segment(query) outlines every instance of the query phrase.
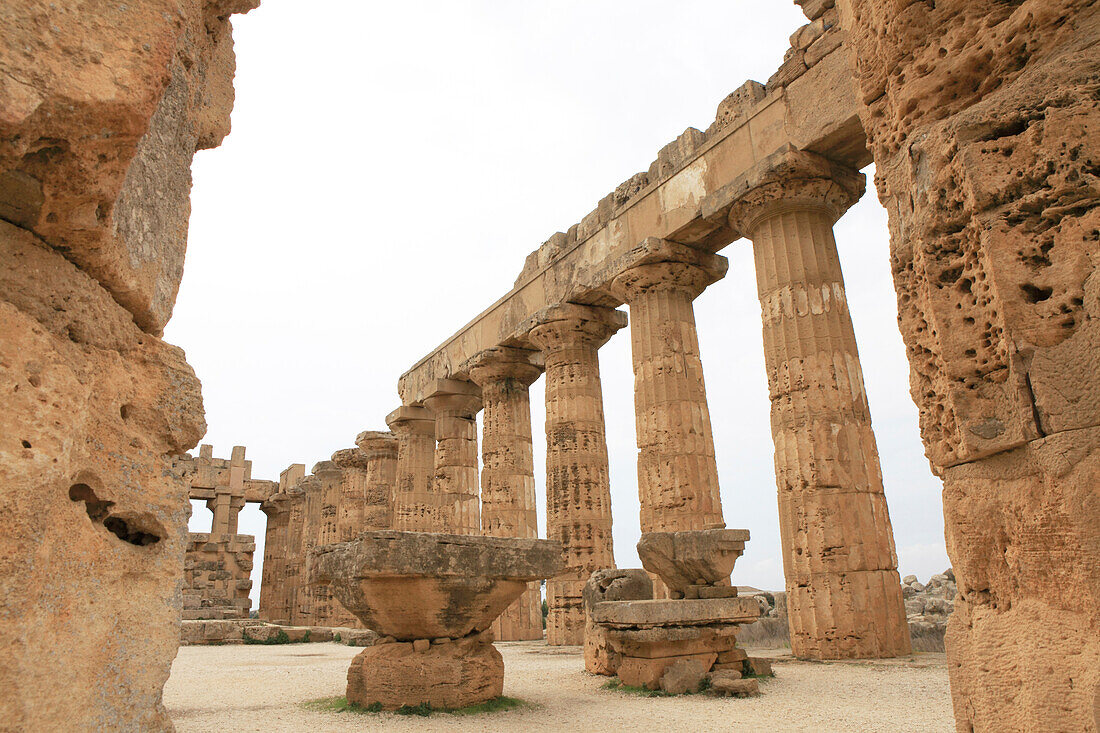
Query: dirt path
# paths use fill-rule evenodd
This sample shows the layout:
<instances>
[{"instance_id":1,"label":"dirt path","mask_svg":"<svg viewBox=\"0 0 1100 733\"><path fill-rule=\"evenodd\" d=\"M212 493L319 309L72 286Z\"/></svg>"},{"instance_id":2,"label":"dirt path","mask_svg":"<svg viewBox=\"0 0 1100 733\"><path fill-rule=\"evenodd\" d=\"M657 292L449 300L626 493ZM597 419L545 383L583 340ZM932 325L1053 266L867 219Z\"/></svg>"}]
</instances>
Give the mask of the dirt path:
<instances>
[{"instance_id":1,"label":"dirt path","mask_svg":"<svg viewBox=\"0 0 1100 733\"><path fill-rule=\"evenodd\" d=\"M909 660L826 664L786 661L775 664L776 678L763 683L761 697L749 699L718 699L700 695L676 698L648 698L600 689L606 678L586 675L578 648L547 647L544 643L498 643L506 664L505 694L538 704L537 709L467 717L440 715L424 718L382 714L365 715L306 711L299 706L302 701L344 694L347 664L361 650L331 643L278 646L194 646L181 648L165 690L164 701L180 733L239 731L304 731L311 732L379 730L456 731L645 731L651 733L709 730L842 731L950 731L954 729L943 654L919 654Z\"/></svg>"}]
</instances>

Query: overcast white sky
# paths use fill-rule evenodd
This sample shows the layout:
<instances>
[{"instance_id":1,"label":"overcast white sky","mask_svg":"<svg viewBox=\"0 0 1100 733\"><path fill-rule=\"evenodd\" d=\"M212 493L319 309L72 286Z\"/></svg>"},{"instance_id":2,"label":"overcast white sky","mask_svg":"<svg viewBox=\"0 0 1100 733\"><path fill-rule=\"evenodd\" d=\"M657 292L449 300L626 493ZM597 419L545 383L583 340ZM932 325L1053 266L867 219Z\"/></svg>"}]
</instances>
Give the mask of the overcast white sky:
<instances>
[{"instance_id":1,"label":"overcast white sky","mask_svg":"<svg viewBox=\"0 0 1100 733\"><path fill-rule=\"evenodd\" d=\"M185 276L166 339L183 347L201 380L214 455L227 457L233 444L247 445L254 477L274 479L290 462L311 465L346 447L364 429L385 429L384 416L398 405L398 375L509 289L527 255L550 235L577 222L620 182L648 167L659 149L690 126L706 130L721 99L749 77L762 82L779 66L791 33L805 20L794 3L717 0L646 0L327 2L323 12L299 1L265 0L259 9L233 19L238 68L232 133L220 148L198 154L194 166L193 208ZM767 391L751 244L742 239L721 252L730 259L729 274L695 301L727 526L750 529L753 537L733 576L737 584L783 588ZM922 453L889 270L886 215L872 191L835 227L876 430L902 573L926 577L947 567L939 486ZM618 565L637 568L638 509L629 333L623 330L601 350ZM545 534L542 379L531 388L541 536ZM258 598L265 516L250 504L241 517L241 531L257 535L253 598ZM192 530L208 531L211 515L203 507L192 519Z\"/></svg>"}]
</instances>

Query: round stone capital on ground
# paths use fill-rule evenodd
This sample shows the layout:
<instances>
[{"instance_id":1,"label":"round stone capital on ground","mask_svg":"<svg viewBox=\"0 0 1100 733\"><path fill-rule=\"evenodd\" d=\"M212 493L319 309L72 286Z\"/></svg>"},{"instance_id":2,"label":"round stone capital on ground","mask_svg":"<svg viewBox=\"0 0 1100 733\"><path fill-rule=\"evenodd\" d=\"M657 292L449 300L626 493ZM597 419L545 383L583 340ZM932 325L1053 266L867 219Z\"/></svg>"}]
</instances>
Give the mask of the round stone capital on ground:
<instances>
[{"instance_id":1,"label":"round stone capital on ground","mask_svg":"<svg viewBox=\"0 0 1100 733\"><path fill-rule=\"evenodd\" d=\"M732 183L733 202L728 215L730 224L744 236L750 238L762 222L783 212L811 210L820 211L833 223L864 194L867 180L863 174L813 153L791 149L787 149L770 155Z\"/></svg>"},{"instance_id":2,"label":"round stone capital on ground","mask_svg":"<svg viewBox=\"0 0 1100 733\"><path fill-rule=\"evenodd\" d=\"M527 388L542 374L543 369L531 361L533 353L529 350L506 347L494 347L478 353L465 364L465 368L471 380L484 390L500 383L515 383Z\"/></svg>"}]
</instances>

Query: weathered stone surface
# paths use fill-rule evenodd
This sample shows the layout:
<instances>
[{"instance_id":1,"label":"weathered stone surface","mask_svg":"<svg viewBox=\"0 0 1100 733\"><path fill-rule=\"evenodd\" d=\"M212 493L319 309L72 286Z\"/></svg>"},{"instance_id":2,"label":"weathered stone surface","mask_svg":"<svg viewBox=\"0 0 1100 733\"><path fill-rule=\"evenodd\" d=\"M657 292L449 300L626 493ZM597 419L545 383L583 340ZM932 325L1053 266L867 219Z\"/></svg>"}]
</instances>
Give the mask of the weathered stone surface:
<instances>
[{"instance_id":1,"label":"weathered stone surface","mask_svg":"<svg viewBox=\"0 0 1100 733\"><path fill-rule=\"evenodd\" d=\"M0 220L0 391L5 397L0 423L0 512L0 605L7 619L0 631L0 719L14 729L57 730L102 727L156 730L170 726L159 699L179 640L180 582L187 542L188 482L171 460L195 444L205 430L199 383L180 350L142 331L101 286L28 231ZM62 695L42 697L66 678L83 680ZM10 18L14 7L0 12Z\"/></svg>"},{"instance_id":2,"label":"weathered stone surface","mask_svg":"<svg viewBox=\"0 0 1100 733\"><path fill-rule=\"evenodd\" d=\"M426 703L437 709L454 709L488 701L502 695L504 668L502 656L489 642L460 639L450 643L429 645L424 651L417 651L412 643L375 644L355 657L348 672L347 700L362 707L381 702L384 709L392 710L405 705L414 706Z\"/></svg>"},{"instance_id":3,"label":"weathered stone surface","mask_svg":"<svg viewBox=\"0 0 1100 733\"><path fill-rule=\"evenodd\" d=\"M196 150L217 146L229 129L234 61L229 14L250 10L257 2L200 3L195 0L118 4L99 2L80 8L21 0L0 9L5 39L0 55L0 216L39 236L103 286L130 313L145 332L159 334L171 313L182 272L189 212L190 162Z\"/></svg>"},{"instance_id":4,"label":"weathered stone surface","mask_svg":"<svg viewBox=\"0 0 1100 733\"><path fill-rule=\"evenodd\" d=\"M431 392L424 400L424 405L434 416L435 432L434 473L430 489L439 502L442 516L445 520L444 532L475 535L480 534L480 514L476 415L482 406L480 389L470 381L447 379L436 381Z\"/></svg>"},{"instance_id":5,"label":"weathered stone surface","mask_svg":"<svg viewBox=\"0 0 1100 733\"><path fill-rule=\"evenodd\" d=\"M1027 1L1007 4L956 0L903 6L881 0L845 0L837 4L853 50L864 109L861 115L874 153L879 197L890 214L891 262L899 306L899 324L911 361L911 393L920 411L922 436L933 468L944 478L945 533L959 589L946 638L958 730L1096 730L1096 702L1100 689L1100 511L1096 500L1100 379L1096 333L1100 318L1096 278L1100 147L1098 106L1100 9L1087 0Z\"/></svg>"},{"instance_id":6,"label":"weathered stone surface","mask_svg":"<svg viewBox=\"0 0 1100 733\"><path fill-rule=\"evenodd\" d=\"M649 260L624 270L612 281L611 292L629 304L634 377L641 532L693 530L724 526L713 438L692 301L702 290L724 276L729 263L723 257L665 240L652 240Z\"/></svg>"},{"instance_id":7,"label":"weathered stone surface","mask_svg":"<svg viewBox=\"0 0 1100 733\"><path fill-rule=\"evenodd\" d=\"M727 599L664 600L601 602L592 607L591 614L594 622L614 627L642 627L649 626L718 624L727 623L748 623L759 617L760 609L755 600L744 598L725 598Z\"/></svg>"},{"instance_id":8,"label":"weathered stone surface","mask_svg":"<svg viewBox=\"0 0 1100 733\"><path fill-rule=\"evenodd\" d=\"M261 509L267 516L264 563L262 572L259 616L266 621L277 623L290 623L296 586L297 568L301 561L290 553L293 541L291 533L297 531L297 525L292 529L292 507L295 501L289 490L305 476L305 464L293 464L281 472L277 491L261 504Z\"/></svg>"},{"instance_id":9,"label":"weathered stone surface","mask_svg":"<svg viewBox=\"0 0 1100 733\"><path fill-rule=\"evenodd\" d=\"M589 611L595 604L605 601L640 600L653 599L653 584L651 578L643 569L606 569L593 572L584 588L583 597L585 612L584 647L585 668L590 674L615 675L622 657L608 641L605 629L594 622Z\"/></svg>"},{"instance_id":10,"label":"weathered stone surface","mask_svg":"<svg viewBox=\"0 0 1100 733\"><path fill-rule=\"evenodd\" d=\"M653 658L624 657L618 671L619 680L625 685L655 690L661 688L661 680L667 669L678 663L689 662L704 668L704 676L714 662L717 654L711 653Z\"/></svg>"},{"instance_id":11,"label":"weathered stone surface","mask_svg":"<svg viewBox=\"0 0 1100 733\"><path fill-rule=\"evenodd\" d=\"M507 348L499 348L478 354L467 368L472 380L481 387L483 404L483 452L481 482L481 528L484 535L534 539L538 537L529 389L530 385L543 371L536 363L537 352ZM543 637L541 606L541 590L538 583L531 582L524 593L494 622L494 637L501 641L539 639Z\"/></svg>"},{"instance_id":12,"label":"weathered stone surface","mask_svg":"<svg viewBox=\"0 0 1100 733\"><path fill-rule=\"evenodd\" d=\"M760 695L759 684L756 679L744 679L723 673L711 676L709 694L717 696L753 697Z\"/></svg>"},{"instance_id":13,"label":"weathered stone surface","mask_svg":"<svg viewBox=\"0 0 1100 733\"><path fill-rule=\"evenodd\" d=\"M682 659L665 668L659 682L660 689L671 694L684 694L698 691L704 678L709 670L709 666L701 659Z\"/></svg>"},{"instance_id":14,"label":"weathered stone surface","mask_svg":"<svg viewBox=\"0 0 1100 733\"><path fill-rule=\"evenodd\" d=\"M582 597L585 584L593 571L614 567L610 484L598 350L627 321L622 313L609 309L584 307L570 304L541 311L530 323L531 341L541 349L545 361L547 536L562 543L565 552L563 572L547 582L547 642L553 645L582 644L584 639L585 617Z\"/></svg>"},{"instance_id":15,"label":"weathered stone surface","mask_svg":"<svg viewBox=\"0 0 1100 733\"><path fill-rule=\"evenodd\" d=\"M386 418L387 424L398 440L396 475L396 484L394 493L393 528L402 531L444 532L449 528L449 518L440 496L432 488L436 445L434 415L424 407L403 406L392 412Z\"/></svg>"},{"instance_id":16,"label":"weathered stone surface","mask_svg":"<svg viewBox=\"0 0 1100 733\"><path fill-rule=\"evenodd\" d=\"M637 546L639 557L646 570L659 576L670 590L684 592L689 586L727 583L736 561L741 555L749 538L749 530L723 529L702 529L691 531L661 532L643 532Z\"/></svg>"},{"instance_id":17,"label":"weathered stone surface","mask_svg":"<svg viewBox=\"0 0 1100 733\"><path fill-rule=\"evenodd\" d=\"M441 637L458 638L486 629L526 588L525 582L552 576L561 568L560 545L553 541L386 531L365 532L353 542L322 546L312 555L312 583L331 583L336 598L369 628L400 640L428 639Z\"/></svg>"}]
</instances>

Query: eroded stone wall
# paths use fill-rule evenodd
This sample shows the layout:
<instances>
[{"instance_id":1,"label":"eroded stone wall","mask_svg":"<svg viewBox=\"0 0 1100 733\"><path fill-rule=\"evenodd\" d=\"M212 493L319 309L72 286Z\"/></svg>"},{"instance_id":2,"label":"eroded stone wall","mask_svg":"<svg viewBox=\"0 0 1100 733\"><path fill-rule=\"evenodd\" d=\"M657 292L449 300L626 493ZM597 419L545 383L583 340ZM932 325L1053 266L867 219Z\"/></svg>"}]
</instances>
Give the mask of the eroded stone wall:
<instances>
[{"instance_id":1,"label":"eroded stone wall","mask_svg":"<svg viewBox=\"0 0 1100 733\"><path fill-rule=\"evenodd\" d=\"M920 410L922 434L933 469L943 478L946 537L959 589L946 640L958 730L1097 730L1100 689L1100 280L1096 274L1100 251L1100 8L1085 0L889 2L885 0L840 0L841 20L853 49L863 104L862 118L876 163L879 195L890 216L891 262L899 305L899 324L909 352L912 395Z\"/></svg>"},{"instance_id":2,"label":"eroded stone wall","mask_svg":"<svg viewBox=\"0 0 1100 733\"><path fill-rule=\"evenodd\" d=\"M205 430L198 380L180 350L159 340L175 299L185 250L191 158L196 149L216 146L227 131L232 98L233 53L228 15L250 9L256 2L52 3L16 0L0 5L0 257L0 390L6 396L0 428L0 609L0 718L6 728L47 730L102 729L162 730L170 728L160 695L179 641L182 571L187 540L188 478L172 461L194 445ZM55 695L61 680L80 680Z\"/></svg>"}]
</instances>

